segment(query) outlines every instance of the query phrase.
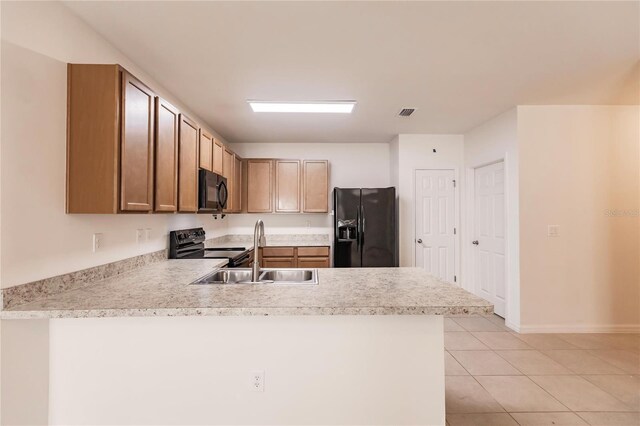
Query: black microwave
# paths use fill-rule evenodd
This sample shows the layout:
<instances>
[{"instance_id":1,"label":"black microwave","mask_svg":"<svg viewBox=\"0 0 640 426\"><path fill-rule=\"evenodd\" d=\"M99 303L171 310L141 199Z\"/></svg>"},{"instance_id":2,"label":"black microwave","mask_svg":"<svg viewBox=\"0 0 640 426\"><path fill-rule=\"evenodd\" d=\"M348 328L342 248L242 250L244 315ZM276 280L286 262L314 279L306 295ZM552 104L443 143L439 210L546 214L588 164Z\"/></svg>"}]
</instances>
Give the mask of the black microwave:
<instances>
[{"instance_id":1,"label":"black microwave","mask_svg":"<svg viewBox=\"0 0 640 426\"><path fill-rule=\"evenodd\" d=\"M222 176L204 169L199 169L199 182L198 212L216 213L221 213L226 208L228 198L227 179Z\"/></svg>"}]
</instances>

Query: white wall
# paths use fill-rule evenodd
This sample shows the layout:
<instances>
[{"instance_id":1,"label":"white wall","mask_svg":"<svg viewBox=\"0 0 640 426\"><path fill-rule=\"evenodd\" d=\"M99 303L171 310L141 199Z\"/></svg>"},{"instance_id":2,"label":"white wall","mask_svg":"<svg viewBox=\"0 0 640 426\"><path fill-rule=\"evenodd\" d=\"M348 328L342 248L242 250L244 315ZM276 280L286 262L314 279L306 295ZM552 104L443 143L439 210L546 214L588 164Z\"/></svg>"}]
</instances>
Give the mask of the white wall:
<instances>
[{"instance_id":1,"label":"white wall","mask_svg":"<svg viewBox=\"0 0 640 426\"><path fill-rule=\"evenodd\" d=\"M462 184L463 178L461 171L463 160L463 135L438 135L400 134L398 141L398 187L399 209L399 248L400 266L415 266L415 208L414 204L415 196L415 186L414 177L416 169L454 169L458 177L458 181ZM456 270L459 270L460 262L460 251L456 247ZM458 190L458 206L460 202Z\"/></svg>"},{"instance_id":2,"label":"white wall","mask_svg":"<svg viewBox=\"0 0 640 426\"><path fill-rule=\"evenodd\" d=\"M389 144L379 143L243 143L231 145L232 149L241 156L247 158L327 159L330 164L330 177L329 186L330 190L329 209L333 209L332 191L334 187L390 187L390 167ZM333 233L333 217L329 214L244 214L227 217L229 233L252 233L255 222L259 217L264 220L267 234L298 233Z\"/></svg>"},{"instance_id":3,"label":"white wall","mask_svg":"<svg viewBox=\"0 0 640 426\"><path fill-rule=\"evenodd\" d=\"M474 168L500 161L505 161L505 188L506 230L507 298L506 321L510 327L518 328L520 323L519 238L519 177L518 172L517 109L513 108L464 134L464 172L466 177L463 192L462 224L461 241L464 270L462 272L462 287L473 292L475 274L471 241L475 240L474 227L474 184Z\"/></svg>"},{"instance_id":4,"label":"white wall","mask_svg":"<svg viewBox=\"0 0 640 426\"><path fill-rule=\"evenodd\" d=\"M518 110L518 141L520 153L520 211L521 323L523 331L640 331L640 240L639 193L640 187L640 106L520 106ZM547 225L560 225L560 236L553 238L547 236Z\"/></svg>"},{"instance_id":5,"label":"white wall","mask_svg":"<svg viewBox=\"0 0 640 426\"><path fill-rule=\"evenodd\" d=\"M0 231L2 256L0 282L4 288L165 248L168 230L203 225L210 235L225 233L226 223L213 220L211 216L182 215L68 215L64 214L65 192L66 105L66 63L120 63L185 112L190 112L179 100L162 89L150 76L103 39L59 2L2 2L1 34L2 44L1 84L2 88L1 122L1 197L2 211ZM134 231L139 228L151 228L151 240L137 246ZM103 251L92 253L92 233L104 233Z\"/></svg>"},{"instance_id":6,"label":"white wall","mask_svg":"<svg viewBox=\"0 0 640 426\"><path fill-rule=\"evenodd\" d=\"M240 424L300 425L304 424L345 425L444 425L444 364L442 316L270 316L265 317L194 317L53 319L50 328L50 424L75 425ZM251 391L251 371L264 371L264 392Z\"/></svg>"}]
</instances>

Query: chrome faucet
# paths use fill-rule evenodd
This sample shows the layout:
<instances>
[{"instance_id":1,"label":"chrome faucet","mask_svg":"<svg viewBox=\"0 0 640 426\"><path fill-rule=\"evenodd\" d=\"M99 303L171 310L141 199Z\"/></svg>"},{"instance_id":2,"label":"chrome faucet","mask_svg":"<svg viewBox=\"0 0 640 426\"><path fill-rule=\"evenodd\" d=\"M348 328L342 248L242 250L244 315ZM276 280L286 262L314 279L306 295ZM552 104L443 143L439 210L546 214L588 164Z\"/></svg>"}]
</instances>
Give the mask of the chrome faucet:
<instances>
[{"instance_id":1,"label":"chrome faucet","mask_svg":"<svg viewBox=\"0 0 640 426\"><path fill-rule=\"evenodd\" d=\"M252 269L251 282L258 282L259 274L260 270L259 259L259 247L266 245L266 240L264 234L264 222L260 219L255 223L254 234L254 259Z\"/></svg>"}]
</instances>

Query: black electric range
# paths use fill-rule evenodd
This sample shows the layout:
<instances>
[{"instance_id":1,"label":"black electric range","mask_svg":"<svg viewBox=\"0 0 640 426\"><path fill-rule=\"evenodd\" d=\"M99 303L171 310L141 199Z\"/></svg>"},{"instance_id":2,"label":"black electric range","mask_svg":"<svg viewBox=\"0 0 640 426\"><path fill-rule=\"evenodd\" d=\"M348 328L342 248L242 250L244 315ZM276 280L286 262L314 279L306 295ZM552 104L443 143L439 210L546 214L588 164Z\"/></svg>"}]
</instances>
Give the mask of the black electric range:
<instances>
[{"instance_id":1,"label":"black electric range","mask_svg":"<svg viewBox=\"0 0 640 426\"><path fill-rule=\"evenodd\" d=\"M205 248L204 243L206 239L206 235L203 228L192 228L183 230L171 231L169 234L169 259L201 259L205 258L214 259L228 259L228 267L232 268L243 267L249 267L253 260L254 256L254 252L253 248L237 247L217 247Z\"/></svg>"}]
</instances>

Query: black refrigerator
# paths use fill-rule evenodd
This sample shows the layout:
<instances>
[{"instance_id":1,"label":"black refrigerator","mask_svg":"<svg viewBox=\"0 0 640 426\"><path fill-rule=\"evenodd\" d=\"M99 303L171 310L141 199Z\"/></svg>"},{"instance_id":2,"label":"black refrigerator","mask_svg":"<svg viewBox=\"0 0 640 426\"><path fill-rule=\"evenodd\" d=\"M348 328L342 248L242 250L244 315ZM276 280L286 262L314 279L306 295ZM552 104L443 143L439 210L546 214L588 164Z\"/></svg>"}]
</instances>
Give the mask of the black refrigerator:
<instances>
[{"instance_id":1,"label":"black refrigerator","mask_svg":"<svg viewBox=\"0 0 640 426\"><path fill-rule=\"evenodd\" d=\"M393 267L398 266L396 213L396 203L395 188L334 188L334 267Z\"/></svg>"}]
</instances>

